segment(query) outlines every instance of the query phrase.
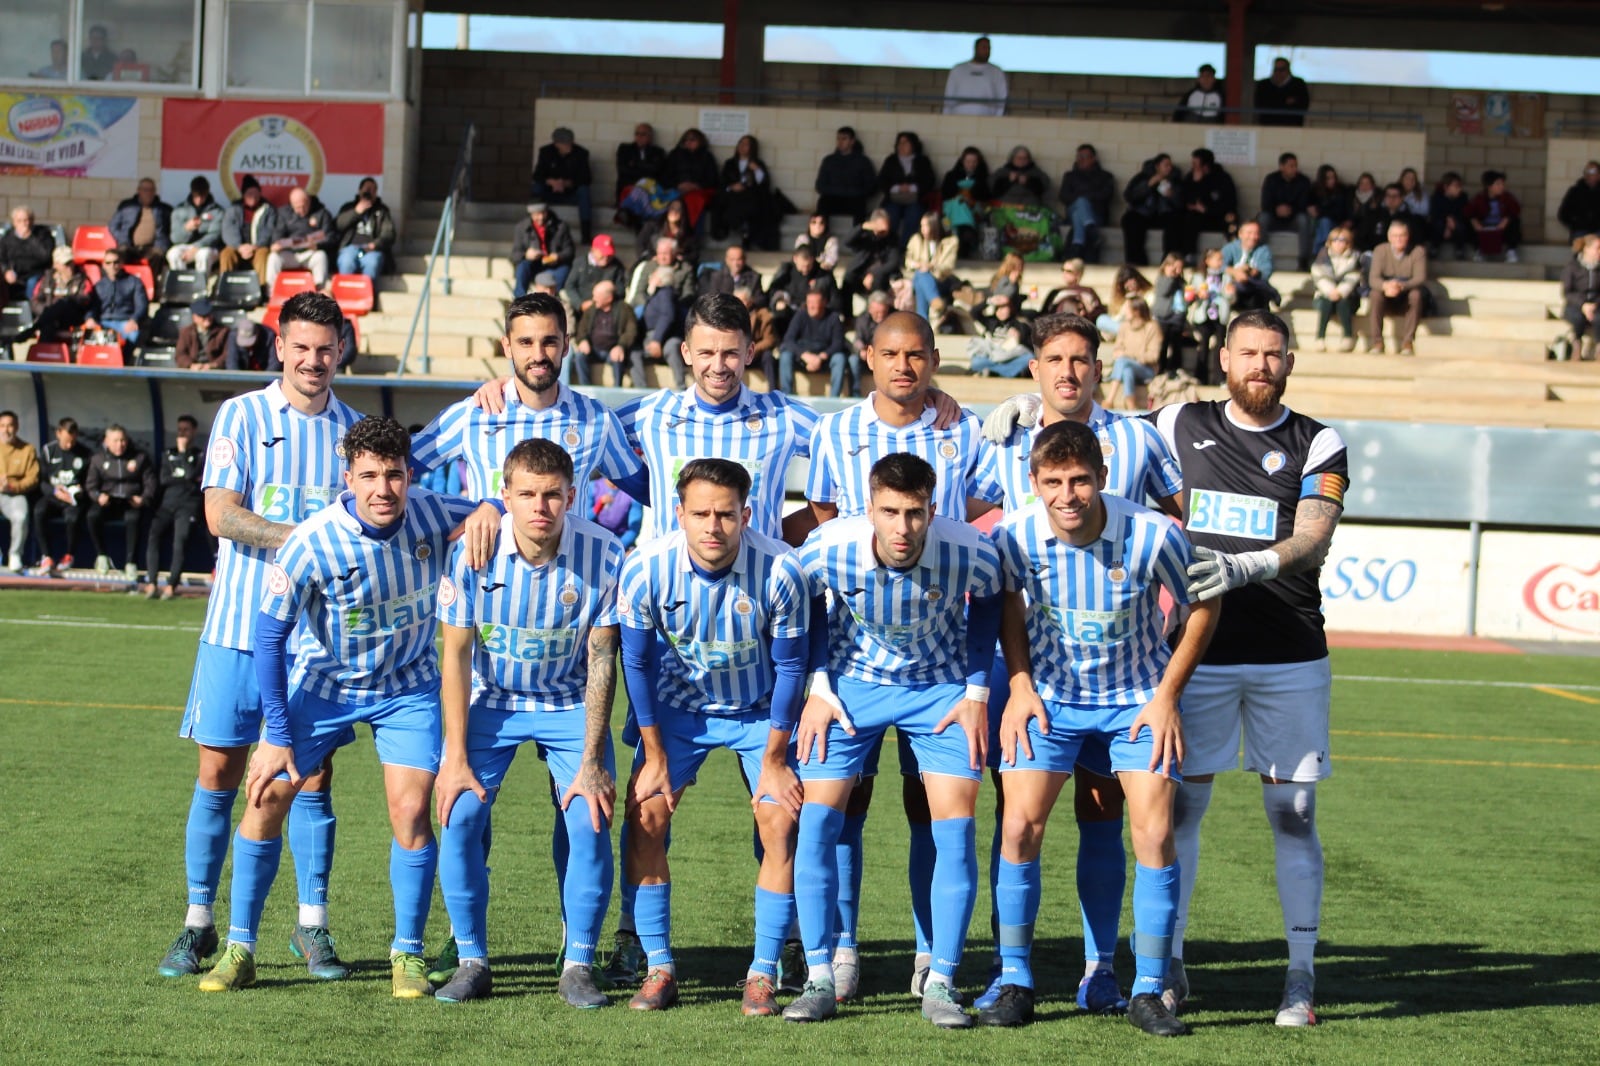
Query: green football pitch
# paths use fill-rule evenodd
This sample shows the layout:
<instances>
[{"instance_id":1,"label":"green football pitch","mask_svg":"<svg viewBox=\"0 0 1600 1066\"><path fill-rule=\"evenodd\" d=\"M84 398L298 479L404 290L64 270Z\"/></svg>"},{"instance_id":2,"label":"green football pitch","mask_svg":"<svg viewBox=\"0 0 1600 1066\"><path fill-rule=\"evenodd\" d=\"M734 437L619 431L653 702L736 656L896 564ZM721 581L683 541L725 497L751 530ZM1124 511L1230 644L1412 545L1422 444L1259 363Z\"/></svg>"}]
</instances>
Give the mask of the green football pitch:
<instances>
[{"instance_id":1,"label":"green football pitch","mask_svg":"<svg viewBox=\"0 0 1600 1066\"><path fill-rule=\"evenodd\" d=\"M754 1062L793 1061L978 1062L1596 1062L1600 1055L1600 674L1585 657L1340 650L1334 654L1334 777L1318 791L1327 869L1316 1030L1282 1031L1270 1024L1282 986L1283 952L1269 837L1255 781L1239 773L1220 779L1206 824L1187 952L1192 1037L1158 1042L1116 1019L1081 1017L1071 1003L1082 962L1070 811L1046 841L1045 891L1035 963L1041 996L1039 1021L1028 1029L939 1032L921 1020L907 991L910 963L904 822L895 789L883 789L869 821L862 921L864 998L821 1027L741 1017L734 983L748 964L753 884L749 811L732 758L718 753L680 807L673 845L675 941L684 1005L663 1015L569 1010L554 995L560 928L548 848L551 813L543 771L530 752L516 763L496 812L490 927L497 996L467 1005L392 1000L385 957L392 921L387 881L388 829L370 734L338 755L335 790L339 847L330 907L341 954L358 968L344 983L315 983L287 950L295 899L288 860L264 916L258 988L210 997L154 971L184 912L182 842L196 756L176 735L203 608L201 602L151 603L106 595L0 591L0 768L5 784L0 851L0 1059L18 1062ZM980 897L961 979L980 983L990 955L987 889ZM447 931L442 904L435 902L429 944ZM1133 968L1125 951L1118 963L1125 987Z\"/></svg>"}]
</instances>

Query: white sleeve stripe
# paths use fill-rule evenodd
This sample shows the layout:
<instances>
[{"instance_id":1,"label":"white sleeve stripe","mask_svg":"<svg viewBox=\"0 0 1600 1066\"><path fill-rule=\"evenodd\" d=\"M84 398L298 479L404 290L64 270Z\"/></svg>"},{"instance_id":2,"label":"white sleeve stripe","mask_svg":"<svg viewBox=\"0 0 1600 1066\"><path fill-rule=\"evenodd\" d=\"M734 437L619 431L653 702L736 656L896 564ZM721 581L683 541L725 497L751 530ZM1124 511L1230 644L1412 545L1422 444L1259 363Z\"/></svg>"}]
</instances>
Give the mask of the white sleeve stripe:
<instances>
[{"instance_id":1,"label":"white sleeve stripe","mask_svg":"<svg viewBox=\"0 0 1600 1066\"><path fill-rule=\"evenodd\" d=\"M1175 435L1176 420L1183 406L1182 402L1165 406L1157 411L1155 418L1155 427L1165 442L1169 451L1176 455L1177 451Z\"/></svg>"},{"instance_id":2,"label":"white sleeve stripe","mask_svg":"<svg viewBox=\"0 0 1600 1066\"><path fill-rule=\"evenodd\" d=\"M1330 462L1346 450L1346 446L1338 432L1330 427L1323 427L1313 440L1308 450L1303 472L1307 474L1320 472Z\"/></svg>"}]
</instances>

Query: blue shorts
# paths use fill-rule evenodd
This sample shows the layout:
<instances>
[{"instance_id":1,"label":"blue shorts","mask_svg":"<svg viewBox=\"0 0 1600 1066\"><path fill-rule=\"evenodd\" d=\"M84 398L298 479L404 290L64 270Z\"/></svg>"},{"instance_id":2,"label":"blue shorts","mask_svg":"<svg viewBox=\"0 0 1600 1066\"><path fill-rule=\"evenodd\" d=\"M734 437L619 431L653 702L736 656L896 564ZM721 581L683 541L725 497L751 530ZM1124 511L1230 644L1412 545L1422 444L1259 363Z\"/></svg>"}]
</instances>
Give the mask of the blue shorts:
<instances>
[{"instance_id":1,"label":"blue shorts","mask_svg":"<svg viewBox=\"0 0 1600 1066\"><path fill-rule=\"evenodd\" d=\"M1002 656L997 652L991 675L988 725L989 731L986 765L991 771L1002 769L1000 738L1000 724L1009 695L1008 673ZM1097 736L1085 737L1077 756L1076 771L1089 773L1105 778L1114 778L1109 749L1104 740Z\"/></svg>"},{"instance_id":2,"label":"blue shorts","mask_svg":"<svg viewBox=\"0 0 1600 1066\"><path fill-rule=\"evenodd\" d=\"M934 773L980 780L983 774L969 766L968 740L960 727L952 725L937 735L932 731L965 693L963 682L914 686L890 686L841 677L836 680L836 692L855 729L855 736L847 735L836 722L829 727L826 762L814 760L799 766L801 780L849 780L863 775L873 749L879 745L886 729L892 725L906 740L920 774Z\"/></svg>"},{"instance_id":3,"label":"blue shorts","mask_svg":"<svg viewBox=\"0 0 1600 1066\"><path fill-rule=\"evenodd\" d=\"M288 716L296 767L305 773L320 765L333 750L354 740L354 724L365 721L371 728L381 764L408 767L437 773L440 762L442 721L438 686L431 686L363 703L335 703L300 689L289 695Z\"/></svg>"},{"instance_id":4,"label":"blue shorts","mask_svg":"<svg viewBox=\"0 0 1600 1066\"><path fill-rule=\"evenodd\" d=\"M260 737L262 721L261 700L253 653L201 641L198 646L191 686L179 735L206 746L225 748L248 747Z\"/></svg>"},{"instance_id":5,"label":"blue shorts","mask_svg":"<svg viewBox=\"0 0 1600 1066\"><path fill-rule=\"evenodd\" d=\"M900 772L904 776L919 777L919 769L915 752L909 737L904 731L897 728L895 731ZM879 764L884 738L881 734L869 752L860 775L865 778L877 777L879 771Z\"/></svg>"},{"instance_id":6,"label":"blue shorts","mask_svg":"<svg viewBox=\"0 0 1600 1066\"><path fill-rule=\"evenodd\" d=\"M763 759L771 732L771 719L768 711L753 712L742 715L713 715L681 711L671 708L659 708L657 721L667 759L672 791L676 792L695 782L701 767L710 753L719 748L731 750L738 756L748 787L753 788L760 777ZM644 750L641 744L636 748L633 766L636 770L644 761ZM791 768L797 768L792 743L786 757Z\"/></svg>"},{"instance_id":7,"label":"blue shorts","mask_svg":"<svg viewBox=\"0 0 1600 1066\"><path fill-rule=\"evenodd\" d=\"M1142 729L1138 741L1129 741L1129 730L1144 706L1093 707L1043 701L1050 724L1049 735L1039 734L1037 718L1027 724L1034 758L1029 760L1019 744L1015 765L1002 760L998 766L1001 773L1028 770L1070 774L1082 764L1083 754L1093 745L1106 754L1111 772L1140 771L1149 772L1154 746L1151 731ZM1170 773L1173 780L1182 780L1175 767Z\"/></svg>"},{"instance_id":8,"label":"blue shorts","mask_svg":"<svg viewBox=\"0 0 1600 1066\"><path fill-rule=\"evenodd\" d=\"M545 761L556 784L556 802L577 777L584 751L585 731L585 708L581 702L567 708L551 711L510 711L474 706L470 710L467 741L468 764L486 790L501 786L521 744L535 743L538 757ZM615 776L614 750L609 734L606 739L604 758L606 769Z\"/></svg>"}]
</instances>

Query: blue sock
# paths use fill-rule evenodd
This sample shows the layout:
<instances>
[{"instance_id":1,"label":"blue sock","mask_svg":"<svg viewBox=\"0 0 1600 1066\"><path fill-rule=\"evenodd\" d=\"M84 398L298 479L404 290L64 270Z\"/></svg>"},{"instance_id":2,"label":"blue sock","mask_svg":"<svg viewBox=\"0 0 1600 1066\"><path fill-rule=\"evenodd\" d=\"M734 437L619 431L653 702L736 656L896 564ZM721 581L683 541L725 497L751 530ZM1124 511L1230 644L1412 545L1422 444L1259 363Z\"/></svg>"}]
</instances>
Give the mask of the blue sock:
<instances>
[{"instance_id":1,"label":"blue sock","mask_svg":"<svg viewBox=\"0 0 1600 1066\"><path fill-rule=\"evenodd\" d=\"M438 859L438 844L431 840L421 848L413 850L402 849L397 839L391 843L390 875L395 915L395 934L390 950L416 954L423 954L425 926L431 904Z\"/></svg>"},{"instance_id":2,"label":"blue sock","mask_svg":"<svg viewBox=\"0 0 1600 1066\"><path fill-rule=\"evenodd\" d=\"M574 797L560 820L566 826L564 836L570 843L571 858L562 887L563 898L562 911L566 926L565 961L571 963L592 964L606 911L609 906L614 866L608 825L603 818L600 832L593 829L587 797Z\"/></svg>"},{"instance_id":3,"label":"blue sock","mask_svg":"<svg viewBox=\"0 0 1600 1066\"><path fill-rule=\"evenodd\" d=\"M203 789L197 781L192 798L185 838L185 861L189 905L210 905L214 903L231 833L231 813L238 789L222 791Z\"/></svg>"},{"instance_id":4,"label":"blue sock","mask_svg":"<svg viewBox=\"0 0 1600 1066\"><path fill-rule=\"evenodd\" d=\"M1174 864L1159 868L1136 865L1133 893L1134 930L1132 944L1136 962L1136 976L1131 991L1132 995L1161 993L1170 954L1178 901L1179 885L1178 866Z\"/></svg>"},{"instance_id":5,"label":"blue sock","mask_svg":"<svg viewBox=\"0 0 1600 1066\"><path fill-rule=\"evenodd\" d=\"M822 965L830 962L834 948L834 928L840 891L839 872L835 861L841 829L846 819L842 812L818 803L807 803L802 806L798 827L795 864L795 901L808 965Z\"/></svg>"},{"instance_id":6,"label":"blue sock","mask_svg":"<svg viewBox=\"0 0 1600 1066\"><path fill-rule=\"evenodd\" d=\"M282 836L263 841L249 840L236 832L234 839L234 862L231 887L229 941L239 943L253 952L264 904L278 870L283 847Z\"/></svg>"},{"instance_id":7,"label":"blue sock","mask_svg":"<svg viewBox=\"0 0 1600 1066\"><path fill-rule=\"evenodd\" d=\"M754 952L749 971L777 978L781 950L796 912L795 895L770 892L758 886L755 890L754 930Z\"/></svg>"},{"instance_id":8,"label":"blue sock","mask_svg":"<svg viewBox=\"0 0 1600 1066\"><path fill-rule=\"evenodd\" d=\"M858 944L859 902L862 877L863 832L867 814L843 815L839 839L834 851L837 868L837 921L835 927L836 947L855 948Z\"/></svg>"},{"instance_id":9,"label":"blue sock","mask_svg":"<svg viewBox=\"0 0 1600 1066\"><path fill-rule=\"evenodd\" d=\"M1110 969L1115 958L1121 910L1126 884L1126 857L1123 840L1121 819L1114 821L1078 822L1080 838L1077 859L1077 884L1083 926L1085 959Z\"/></svg>"},{"instance_id":10,"label":"blue sock","mask_svg":"<svg viewBox=\"0 0 1600 1066\"><path fill-rule=\"evenodd\" d=\"M935 835L931 824L911 823L908 872L914 926L915 950L918 955L932 953L932 886L938 851L935 842ZM972 820L967 818L970 828Z\"/></svg>"},{"instance_id":11,"label":"blue sock","mask_svg":"<svg viewBox=\"0 0 1600 1066\"><path fill-rule=\"evenodd\" d=\"M327 902L328 884L334 853L336 822L329 793L302 791L294 797L287 819L287 837L295 868L299 903L306 905L325 906Z\"/></svg>"},{"instance_id":12,"label":"blue sock","mask_svg":"<svg viewBox=\"0 0 1600 1066\"><path fill-rule=\"evenodd\" d=\"M1029 988L1034 986L1030 957L1035 925L1040 907L1041 891L1041 868L1039 859L1017 865L1001 858L997 875L996 904L999 918L997 944L1002 963L1002 980L1004 984L1014 984Z\"/></svg>"},{"instance_id":13,"label":"blue sock","mask_svg":"<svg viewBox=\"0 0 1600 1066\"><path fill-rule=\"evenodd\" d=\"M617 929L621 931L636 932L635 903L638 886L629 882L628 877L619 878L619 915ZM629 841L632 832L627 821L623 821L619 835L618 854L627 854ZM664 851L670 854L672 831L669 823L664 843Z\"/></svg>"},{"instance_id":14,"label":"blue sock","mask_svg":"<svg viewBox=\"0 0 1600 1066\"><path fill-rule=\"evenodd\" d=\"M487 957L486 926L489 882L484 843L493 802L499 790L491 790L489 804L481 801L468 789L458 797L451 810L449 825L442 827L439 843L439 879L445 904L460 958L483 958Z\"/></svg>"},{"instance_id":15,"label":"blue sock","mask_svg":"<svg viewBox=\"0 0 1600 1066\"><path fill-rule=\"evenodd\" d=\"M977 871L974 818L967 817L933 821L930 828L937 854L933 867L930 912L939 916L933 924L931 972L946 977L952 985L960 962L977 892Z\"/></svg>"},{"instance_id":16,"label":"blue sock","mask_svg":"<svg viewBox=\"0 0 1600 1066\"><path fill-rule=\"evenodd\" d=\"M652 968L674 964L670 942L670 908L671 882L637 886L634 918L640 942L646 953L648 966Z\"/></svg>"},{"instance_id":17,"label":"blue sock","mask_svg":"<svg viewBox=\"0 0 1600 1066\"><path fill-rule=\"evenodd\" d=\"M571 847L567 822L560 807L560 793L552 776L549 781L554 814L551 841L551 851L556 880L557 898L562 909L562 920L567 921L564 886L570 859Z\"/></svg>"}]
</instances>

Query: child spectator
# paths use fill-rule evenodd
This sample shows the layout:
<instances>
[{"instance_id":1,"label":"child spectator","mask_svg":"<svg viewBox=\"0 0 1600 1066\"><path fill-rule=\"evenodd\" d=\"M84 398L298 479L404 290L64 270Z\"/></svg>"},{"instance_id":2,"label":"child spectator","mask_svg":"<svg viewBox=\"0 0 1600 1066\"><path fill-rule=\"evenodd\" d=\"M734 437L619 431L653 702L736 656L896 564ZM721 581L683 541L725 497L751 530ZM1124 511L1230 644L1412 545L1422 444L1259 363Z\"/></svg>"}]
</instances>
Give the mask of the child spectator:
<instances>
[{"instance_id":1,"label":"child spectator","mask_svg":"<svg viewBox=\"0 0 1600 1066\"><path fill-rule=\"evenodd\" d=\"M1503 254L1505 263L1519 262L1518 248L1521 239L1520 204L1514 195L1507 191L1505 173L1495 170L1486 170L1482 176L1483 190L1468 204L1465 214L1476 235L1477 251L1474 257L1475 261L1482 261L1488 256Z\"/></svg>"}]
</instances>

